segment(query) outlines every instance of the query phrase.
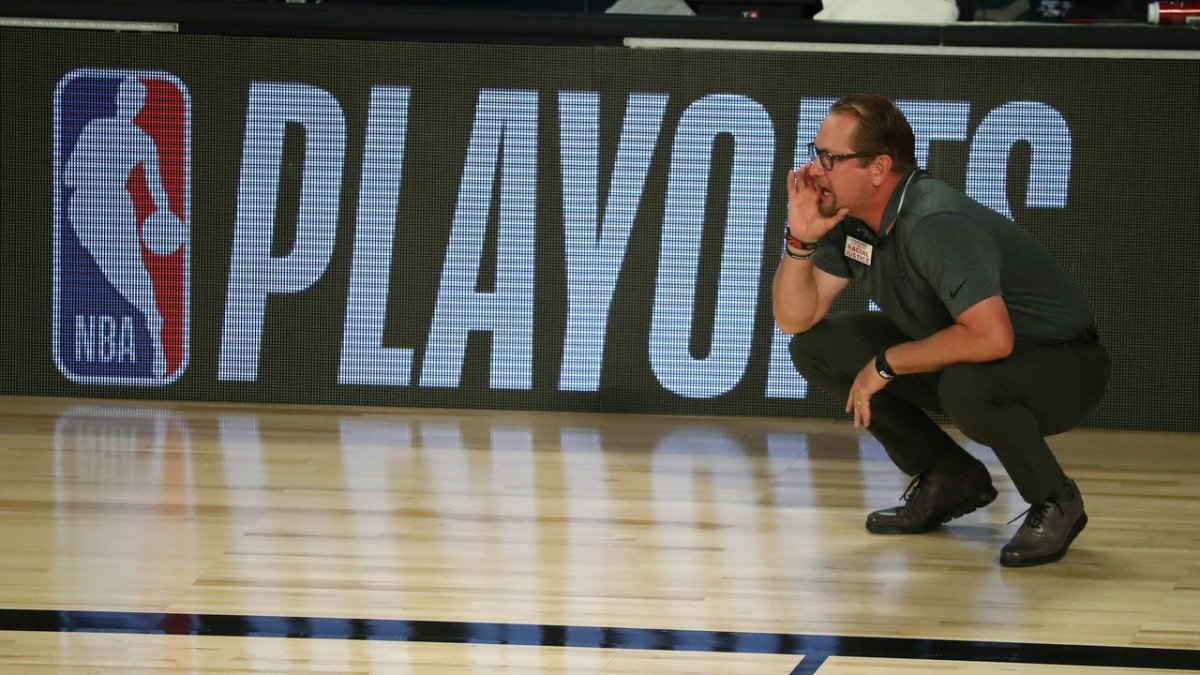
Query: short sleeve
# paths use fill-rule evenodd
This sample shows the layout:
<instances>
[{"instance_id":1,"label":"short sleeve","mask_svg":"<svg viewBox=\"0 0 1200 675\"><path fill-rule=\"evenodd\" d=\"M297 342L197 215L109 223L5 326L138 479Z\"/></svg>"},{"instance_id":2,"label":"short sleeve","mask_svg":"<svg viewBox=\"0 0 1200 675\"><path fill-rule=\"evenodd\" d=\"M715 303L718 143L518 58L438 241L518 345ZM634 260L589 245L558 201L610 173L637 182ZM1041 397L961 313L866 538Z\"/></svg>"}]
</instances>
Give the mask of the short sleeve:
<instances>
[{"instance_id":1,"label":"short sleeve","mask_svg":"<svg viewBox=\"0 0 1200 675\"><path fill-rule=\"evenodd\" d=\"M847 260L843 254L846 237L842 223L833 228L820 239L814 257L814 263L817 268L832 275L846 279L853 279L853 273Z\"/></svg>"},{"instance_id":2,"label":"short sleeve","mask_svg":"<svg viewBox=\"0 0 1200 675\"><path fill-rule=\"evenodd\" d=\"M916 272L921 275L932 288L955 320L967 309L988 298L1003 294L1000 281L1001 259L999 247L984 227L959 214L939 213L925 218L911 231L907 245L908 256Z\"/></svg>"}]
</instances>

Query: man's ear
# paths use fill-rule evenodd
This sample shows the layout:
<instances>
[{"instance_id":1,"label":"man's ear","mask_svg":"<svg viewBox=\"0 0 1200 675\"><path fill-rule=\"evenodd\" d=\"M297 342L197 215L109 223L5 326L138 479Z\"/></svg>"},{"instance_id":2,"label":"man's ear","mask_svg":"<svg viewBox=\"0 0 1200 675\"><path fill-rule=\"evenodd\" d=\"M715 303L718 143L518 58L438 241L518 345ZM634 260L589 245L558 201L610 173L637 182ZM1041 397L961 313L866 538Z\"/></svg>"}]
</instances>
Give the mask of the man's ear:
<instances>
[{"instance_id":1,"label":"man's ear","mask_svg":"<svg viewBox=\"0 0 1200 675\"><path fill-rule=\"evenodd\" d=\"M872 181L875 186L882 185L887 176L891 173L893 161L892 156L885 154L880 154L872 158L870 167L871 169Z\"/></svg>"}]
</instances>

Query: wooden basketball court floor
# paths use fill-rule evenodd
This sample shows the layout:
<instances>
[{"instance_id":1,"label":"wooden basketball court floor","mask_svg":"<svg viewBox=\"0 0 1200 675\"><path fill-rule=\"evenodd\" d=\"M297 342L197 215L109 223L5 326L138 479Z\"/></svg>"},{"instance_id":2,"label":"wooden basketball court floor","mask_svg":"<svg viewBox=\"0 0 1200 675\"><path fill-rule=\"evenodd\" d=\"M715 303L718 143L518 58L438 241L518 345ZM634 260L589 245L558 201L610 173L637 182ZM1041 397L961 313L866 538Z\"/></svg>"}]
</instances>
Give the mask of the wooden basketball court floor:
<instances>
[{"instance_id":1,"label":"wooden basketball court floor","mask_svg":"<svg viewBox=\"0 0 1200 675\"><path fill-rule=\"evenodd\" d=\"M923 536L876 536L862 528L867 511L896 504L907 484L872 438L843 421L228 404L0 396L0 673L654 673L841 674L856 673L1159 673L1200 669L1200 435L1079 429L1051 440L1085 497L1091 521L1063 562L1029 569L1000 569L996 559L1025 507L990 452L968 445L992 470L1001 496L993 505Z\"/></svg>"}]
</instances>

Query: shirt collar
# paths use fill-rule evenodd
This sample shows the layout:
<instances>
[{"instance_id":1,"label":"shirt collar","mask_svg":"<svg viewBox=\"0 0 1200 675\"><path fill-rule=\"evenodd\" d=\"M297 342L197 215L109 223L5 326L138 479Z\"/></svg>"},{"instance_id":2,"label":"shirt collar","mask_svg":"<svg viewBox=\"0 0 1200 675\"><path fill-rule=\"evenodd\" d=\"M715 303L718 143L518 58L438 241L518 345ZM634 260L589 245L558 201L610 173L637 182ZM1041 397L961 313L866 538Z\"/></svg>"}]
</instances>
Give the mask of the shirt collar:
<instances>
[{"instance_id":1,"label":"shirt collar","mask_svg":"<svg viewBox=\"0 0 1200 675\"><path fill-rule=\"evenodd\" d=\"M898 183L884 211L879 238L889 235L899 217L906 193L912 183L921 176L927 175L925 171L919 169L910 173Z\"/></svg>"}]
</instances>

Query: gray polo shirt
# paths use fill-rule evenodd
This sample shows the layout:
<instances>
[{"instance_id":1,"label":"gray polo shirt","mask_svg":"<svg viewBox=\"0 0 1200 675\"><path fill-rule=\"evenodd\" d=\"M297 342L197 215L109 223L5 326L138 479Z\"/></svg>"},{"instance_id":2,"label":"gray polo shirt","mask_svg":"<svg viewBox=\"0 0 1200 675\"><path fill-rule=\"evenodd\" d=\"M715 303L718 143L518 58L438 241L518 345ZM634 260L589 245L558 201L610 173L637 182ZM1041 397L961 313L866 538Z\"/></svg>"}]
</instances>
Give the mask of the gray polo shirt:
<instances>
[{"instance_id":1,"label":"gray polo shirt","mask_svg":"<svg viewBox=\"0 0 1200 675\"><path fill-rule=\"evenodd\" d=\"M1087 298L1062 265L1038 242L1009 219L971 199L944 183L919 170L901 181L886 208L879 238L860 220L847 217L822 238L813 261L822 271L861 283L868 297L913 340L922 339L953 324L962 312L983 300L996 295L1003 296L1018 342L1059 343L1081 338L1093 327L1093 316ZM871 247L870 265L846 255L847 240L852 237Z\"/></svg>"}]
</instances>

